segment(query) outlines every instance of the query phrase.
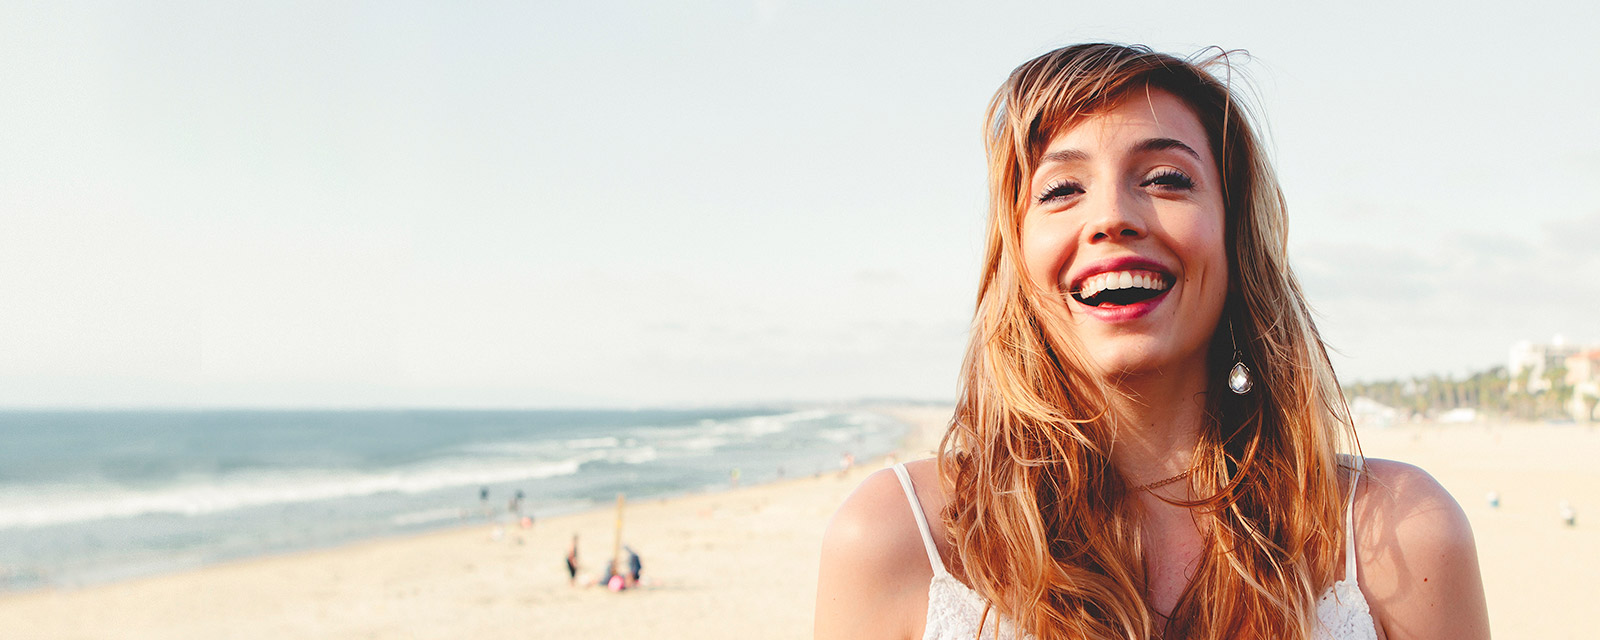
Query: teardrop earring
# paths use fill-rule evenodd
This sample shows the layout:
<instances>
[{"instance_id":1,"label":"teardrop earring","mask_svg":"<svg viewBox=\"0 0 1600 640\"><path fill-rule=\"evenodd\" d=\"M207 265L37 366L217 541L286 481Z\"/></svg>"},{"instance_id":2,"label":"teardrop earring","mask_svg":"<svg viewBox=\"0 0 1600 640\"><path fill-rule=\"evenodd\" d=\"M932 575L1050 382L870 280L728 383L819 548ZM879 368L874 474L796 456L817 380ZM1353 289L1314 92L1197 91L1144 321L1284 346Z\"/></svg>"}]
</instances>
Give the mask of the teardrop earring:
<instances>
[{"instance_id":1,"label":"teardrop earring","mask_svg":"<svg viewBox=\"0 0 1600 640\"><path fill-rule=\"evenodd\" d=\"M1242 353L1239 351L1230 318L1229 323L1230 338L1233 348L1233 358L1235 362L1228 375L1227 382L1229 389L1237 395L1247 394L1253 387L1250 369L1242 362Z\"/></svg>"}]
</instances>

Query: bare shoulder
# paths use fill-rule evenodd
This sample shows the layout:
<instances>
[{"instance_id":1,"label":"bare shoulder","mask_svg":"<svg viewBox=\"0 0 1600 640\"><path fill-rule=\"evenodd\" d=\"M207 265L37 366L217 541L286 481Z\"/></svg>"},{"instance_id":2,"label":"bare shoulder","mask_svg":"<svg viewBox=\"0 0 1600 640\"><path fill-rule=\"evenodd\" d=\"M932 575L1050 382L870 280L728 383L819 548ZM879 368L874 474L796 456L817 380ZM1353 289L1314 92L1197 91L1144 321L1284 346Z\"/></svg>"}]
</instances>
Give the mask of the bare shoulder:
<instances>
[{"instance_id":1,"label":"bare shoulder","mask_svg":"<svg viewBox=\"0 0 1600 640\"><path fill-rule=\"evenodd\" d=\"M1464 511L1446 489L1426 471L1407 463L1369 458L1356 497L1355 519L1359 580L1376 619L1389 638L1488 638L1487 616L1473 532Z\"/></svg>"},{"instance_id":2,"label":"bare shoulder","mask_svg":"<svg viewBox=\"0 0 1600 640\"><path fill-rule=\"evenodd\" d=\"M893 469L883 469L868 476L852 493L834 515L824 535L818 584L815 638L908 638L919 632L926 609L926 594L933 573L907 497ZM915 484L923 484L925 468L930 461L907 463Z\"/></svg>"},{"instance_id":3,"label":"bare shoulder","mask_svg":"<svg viewBox=\"0 0 1600 640\"><path fill-rule=\"evenodd\" d=\"M825 532L823 549L824 557L834 555L881 572L893 572L898 567L913 563L908 560L926 560L920 535L908 500L893 469L885 468L870 475L857 487L834 514Z\"/></svg>"},{"instance_id":4,"label":"bare shoulder","mask_svg":"<svg viewBox=\"0 0 1600 640\"><path fill-rule=\"evenodd\" d=\"M1379 459L1368 459L1357 496L1358 524L1364 520L1374 525L1382 523L1402 541L1416 543L1473 542L1470 524L1458 503L1441 484L1422 468L1402 462Z\"/></svg>"}]
</instances>

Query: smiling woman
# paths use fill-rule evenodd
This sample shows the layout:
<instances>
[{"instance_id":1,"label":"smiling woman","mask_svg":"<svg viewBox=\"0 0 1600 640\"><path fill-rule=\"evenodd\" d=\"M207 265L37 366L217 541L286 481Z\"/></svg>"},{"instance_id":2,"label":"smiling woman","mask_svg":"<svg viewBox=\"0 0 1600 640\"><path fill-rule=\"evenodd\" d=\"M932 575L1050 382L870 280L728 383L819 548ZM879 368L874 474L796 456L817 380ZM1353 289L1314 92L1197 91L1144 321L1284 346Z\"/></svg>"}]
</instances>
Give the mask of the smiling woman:
<instances>
[{"instance_id":1,"label":"smiling woman","mask_svg":"<svg viewBox=\"0 0 1600 640\"><path fill-rule=\"evenodd\" d=\"M1331 365L1286 255L1286 210L1274 176L1230 87L1207 69L1226 69L1226 54L1193 63L1137 47L1095 44L1062 48L1023 64L1000 88L988 113L991 207L985 265L959 402L937 459L911 462L869 477L837 512L824 542L816 618L817 638L956 638L1029 636L1043 638L1486 638L1486 614L1472 536L1460 508L1427 473L1403 463L1361 458Z\"/></svg>"}]
</instances>

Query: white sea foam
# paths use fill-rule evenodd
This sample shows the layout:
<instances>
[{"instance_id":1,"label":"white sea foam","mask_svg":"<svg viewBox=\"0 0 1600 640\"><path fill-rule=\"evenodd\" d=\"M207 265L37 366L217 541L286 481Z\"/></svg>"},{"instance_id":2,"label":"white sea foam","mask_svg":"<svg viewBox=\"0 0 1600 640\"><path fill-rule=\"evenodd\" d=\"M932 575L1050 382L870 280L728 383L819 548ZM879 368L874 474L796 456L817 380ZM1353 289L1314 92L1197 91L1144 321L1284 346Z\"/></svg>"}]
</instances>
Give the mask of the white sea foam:
<instances>
[{"instance_id":1,"label":"white sea foam","mask_svg":"<svg viewBox=\"0 0 1600 640\"><path fill-rule=\"evenodd\" d=\"M749 438L780 433L792 428L795 424L807 421L818 420L829 416L831 412L824 410L808 410L783 414L755 416L720 422L710 426L708 431L720 435L734 435L740 437Z\"/></svg>"},{"instance_id":2,"label":"white sea foam","mask_svg":"<svg viewBox=\"0 0 1600 640\"><path fill-rule=\"evenodd\" d=\"M678 448L691 451L709 451L721 446L728 444L728 439L723 437L707 435L697 437L684 439L673 444Z\"/></svg>"},{"instance_id":3,"label":"white sea foam","mask_svg":"<svg viewBox=\"0 0 1600 640\"><path fill-rule=\"evenodd\" d=\"M735 443L746 442L785 432L803 423L828 419L835 416L852 425L867 425L870 418L856 417L863 414L844 414L818 409L771 415L754 416L724 420L701 419L695 427L675 427L653 428L648 432L665 451L696 455ZM858 427L833 430L845 435L838 436L836 441L851 441L862 428ZM836 439L825 434L827 438Z\"/></svg>"},{"instance_id":4,"label":"white sea foam","mask_svg":"<svg viewBox=\"0 0 1600 640\"><path fill-rule=\"evenodd\" d=\"M625 464L640 464L658 459L660 454L654 447L646 446L609 452L606 459L610 462Z\"/></svg>"},{"instance_id":5,"label":"white sea foam","mask_svg":"<svg viewBox=\"0 0 1600 640\"><path fill-rule=\"evenodd\" d=\"M808 410L783 414L751 417L743 420L743 431L752 435L765 435L785 431L798 423L817 420L828 417L832 413L826 410Z\"/></svg>"},{"instance_id":6,"label":"white sea foam","mask_svg":"<svg viewBox=\"0 0 1600 640\"><path fill-rule=\"evenodd\" d=\"M830 442L846 443L885 426L881 419L864 414L811 410L720 420L705 419L691 425L632 428L616 435L569 439L475 443L454 449L450 456L395 469L365 472L345 470L303 469L178 478L155 488L130 488L109 483L0 486L0 530L38 527L160 514L191 516L269 505L299 503L391 493L416 494L459 487L478 486L577 474L585 463L599 461L626 465L643 464L666 458L698 457L730 444L749 442L813 421L831 421L834 426L820 424L814 434ZM445 510L395 516L409 523L444 516Z\"/></svg>"},{"instance_id":7,"label":"white sea foam","mask_svg":"<svg viewBox=\"0 0 1600 640\"><path fill-rule=\"evenodd\" d=\"M497 457L516 456L546 456L553 455L559 452L560 448L556 443L547 441L503 441L494 442L473 443L457 447L451 450L456 453L478 456L493 456Z\"/></svg>"},{"instance_id":8,"label":"white sea foam","mask_svg":"<svg viewBox=\"0 0 1600 640\"><path fill-rule=\"evenodd\" d=\"M389 521L396 526L405 526L461 519L465 513L459 508L439 508L394 515Z\"/></svg>"},{"instance_id":9,"label":"white sea foam","mask_svg":"<svg viewBox=\"0 0 1600 640\"><path fill-rule=\"evenodd\" d=\"M389 493L415 494L454 487L482 485L576 474L583 463L602 456L586 455L557 461L512 463L507 460L488 465L469 460L442 461L414 468L374 473L302 470L247 474L221 478L185 478L163 488L139 490L109 485L52 485L13 488L0 494L0 530L162 514L192 516L266 505L297 503Z\"/></svg>"},{"instance_id":10,"label":"white sea foam","mask_svg":"<svg viewBox=\"0 0 1600 640\"><path fill-rule=\"evenodd\" d=\"M564 445L567 447L584 449L618 447L621 443L617 437L597 437L595 438L582 438L565 440Z\"/></svg>"},{"instance_id":11,"label":"white sea foam","mask_svg":"<svg viewBox=\"0 0 1600 640\"><path fill-rule=\"evenodd\" d=\"M791 426L792 422L773 418L752 418L745 421L740 431L749 436L771 435L785 431Z\"/></svg>"}]
</instances>

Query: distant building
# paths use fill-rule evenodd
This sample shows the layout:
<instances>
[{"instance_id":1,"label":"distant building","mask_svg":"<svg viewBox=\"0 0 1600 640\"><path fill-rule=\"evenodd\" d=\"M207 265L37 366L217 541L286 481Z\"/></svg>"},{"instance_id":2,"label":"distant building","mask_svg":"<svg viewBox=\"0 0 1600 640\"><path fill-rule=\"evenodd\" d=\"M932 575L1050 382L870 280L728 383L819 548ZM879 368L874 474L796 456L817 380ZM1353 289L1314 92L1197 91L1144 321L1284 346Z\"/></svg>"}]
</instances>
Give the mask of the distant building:
<instances>
[{"instance_id":1,"label":"distant building","mask_svg":"<svg viewBox=\"0 0 1600 640\"><path fill-rule=\"evenodd\" d=\"M1352 421L1357 428L1386 428L1392 426L1398 417L1399 413L1395 408L1385 405L1362 395L1351 400L1348 406Z\"/></svg>"},{"instance_id":2,"label":"distant building","mask_svg":"<svg viewBox=\"0 0 1600 640\"><path fill-rule=\"evenodd\" d=\"M1574 389L1568 408L1576 421L1583 422L1592 422L1597 420L1597 404L1600 404L1600 348L1580 351L1567 357L1564 362L1566 373L1566 383Z\"/></svg>"},{"instance_id":3,"label":"distant building","mask_svg":"<svg viewBox=\"0 0 1600 640\"><path fill-rule=\"evenodd\" d=\"M1566 359L1580 352L1579 347L1566 345L1563 337L1558 335L1553 337L1551 344L1536 344L1526 341L1514 344L1511 349L1507 372L1510 382L1509 391L1536 394L1550 390L1552 385L1547 373L1566 365ZM1526 388L1521 387L1526 372Z\"/></svg>"},{"instance_id":4,"label":"distant building","mask_svg":"<svg viewBox=\"0 0 1600 640\"><path fill-rule=\"evenodd\" d=\"M1469 423L1476 422L1478 417L1476 408L1466 407L1459 407L1442 412L1436 419L1439 423Z\"/></svg>"}]
</instances>

